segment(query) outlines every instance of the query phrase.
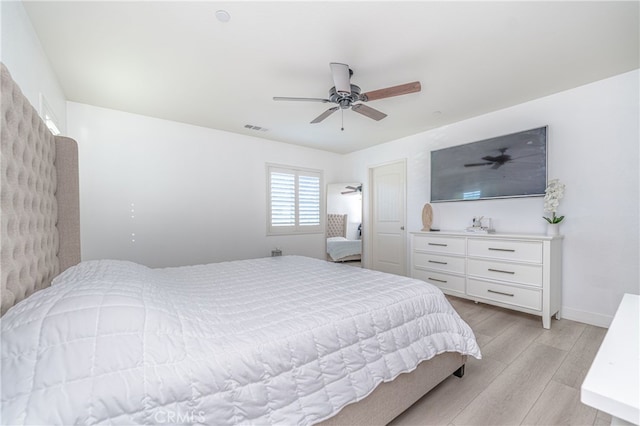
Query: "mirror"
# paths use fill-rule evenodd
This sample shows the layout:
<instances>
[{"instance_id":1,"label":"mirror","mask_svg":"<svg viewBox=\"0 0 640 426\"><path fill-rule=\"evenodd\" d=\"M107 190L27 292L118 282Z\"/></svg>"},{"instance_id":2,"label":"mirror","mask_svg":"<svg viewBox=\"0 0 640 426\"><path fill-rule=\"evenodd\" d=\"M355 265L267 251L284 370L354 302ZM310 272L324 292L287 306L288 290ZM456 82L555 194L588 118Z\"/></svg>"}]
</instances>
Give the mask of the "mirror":
<instances>
[{"instance_id":1,"label":"mirror","mask_svg":"<svg viewBox=\"0 0 640 426\"><path fill-rule=\"evenodd\" d=\"M337 183L327 185L327 211L326 232L327 242L326 249L328 261L337 262L347 262L354 266L361 266L362 248L362 183Z\"/></svg>"}]
</instances>

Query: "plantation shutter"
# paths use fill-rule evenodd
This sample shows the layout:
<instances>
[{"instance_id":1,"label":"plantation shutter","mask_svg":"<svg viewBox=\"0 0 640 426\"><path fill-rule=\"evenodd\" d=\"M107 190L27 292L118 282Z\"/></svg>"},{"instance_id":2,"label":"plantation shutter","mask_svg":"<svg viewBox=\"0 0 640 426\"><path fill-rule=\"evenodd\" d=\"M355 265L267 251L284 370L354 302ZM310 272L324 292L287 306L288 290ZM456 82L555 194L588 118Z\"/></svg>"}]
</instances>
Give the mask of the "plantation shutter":
<instances>
[{"instance_id":1,"label":"plantation shutter","mask_svg":"<svg viewBox=\"0 0 640 426\"><path fill-rule=\"evenodd\" d=\"M320 226L320 180L318 176L310 176L300 175L298 180L299 218L299 226Z\"/></svg>"},{"instance_id":2,"label":"plantation shutter","mask_svg":"<svg viewBox=\"0 0 640 426\"><path fill-rule=\"evenodd\" d=\"M295 175L281 172L271 172L271 226L277 227L288 226L295 226L296 222Z\"/></svg>"},{"instance_id":3,"label":"plantation shutter","mask_svg":"<svg viewBox=\"0 0 640 426\"><path fill-rule=\"evenodd\" d=\"M268 234L279 234L305 232L322 232L321 213L322 209L321 194L322 184L321 180L322 176L320 171L288 168L280 166L268 165L268 211Z\"/></svg>"}]
</instances>

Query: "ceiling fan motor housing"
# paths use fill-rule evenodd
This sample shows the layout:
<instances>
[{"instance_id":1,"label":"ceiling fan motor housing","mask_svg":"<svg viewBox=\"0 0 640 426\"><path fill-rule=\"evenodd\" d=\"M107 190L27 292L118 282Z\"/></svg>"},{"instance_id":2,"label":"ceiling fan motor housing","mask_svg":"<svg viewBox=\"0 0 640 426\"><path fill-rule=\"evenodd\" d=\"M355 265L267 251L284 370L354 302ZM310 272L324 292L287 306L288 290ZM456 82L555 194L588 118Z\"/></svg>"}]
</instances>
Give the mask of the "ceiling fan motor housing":
<instances>
[{"instance_id":1,"label":"ceiling fan motor housing","mask_svg":"<svg viewBox=\"0 0 640 426\"><path fill-rule=\"evenodd\" d=\"M332 87L329 92L329 100L334 103L338 104L342 109L347 109L351 107L353 103L360 100L361 96L361 89L358 85L351 84L351 94L338 93L335 87Z\"/></svg>"}]
</instances>

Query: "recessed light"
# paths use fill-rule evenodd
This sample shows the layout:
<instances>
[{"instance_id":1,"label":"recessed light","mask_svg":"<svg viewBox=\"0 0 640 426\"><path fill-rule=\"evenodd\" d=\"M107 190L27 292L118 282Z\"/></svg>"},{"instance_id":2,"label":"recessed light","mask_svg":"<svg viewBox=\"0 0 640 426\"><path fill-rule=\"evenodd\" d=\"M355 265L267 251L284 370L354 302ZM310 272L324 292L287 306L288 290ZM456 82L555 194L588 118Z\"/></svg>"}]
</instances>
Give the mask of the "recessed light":
<instances>
[{"instance_id":1,"label":"recessed light","mask_svg":"<svg viewBox=\"0 0 640 426\"><path fill-rule=\"evenodd\" d=\"M230 14L225 10L217 10L215 13L216 18L221 22L225 23L229 21L231 18Z\"/></svg>"}]
</instances>

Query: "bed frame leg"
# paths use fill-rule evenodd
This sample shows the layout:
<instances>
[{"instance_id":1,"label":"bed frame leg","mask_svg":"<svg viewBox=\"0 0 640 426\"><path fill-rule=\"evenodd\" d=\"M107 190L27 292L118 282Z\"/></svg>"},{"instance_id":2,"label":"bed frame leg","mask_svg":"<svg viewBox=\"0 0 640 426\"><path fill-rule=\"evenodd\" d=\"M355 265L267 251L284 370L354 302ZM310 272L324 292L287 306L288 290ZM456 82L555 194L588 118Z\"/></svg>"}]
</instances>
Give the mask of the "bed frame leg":
<instances>
[{"instance_id":1,"label":"bed frame leg","mask_svg":"<svg viewBox=\"0 0 640 426\"><path fill-rule=\"evenodd\" d=\"M465 366L464 364L454 372L453 375L459 378L461 378L464 376L465 370Z\"/></svg>"}]
</instances>

